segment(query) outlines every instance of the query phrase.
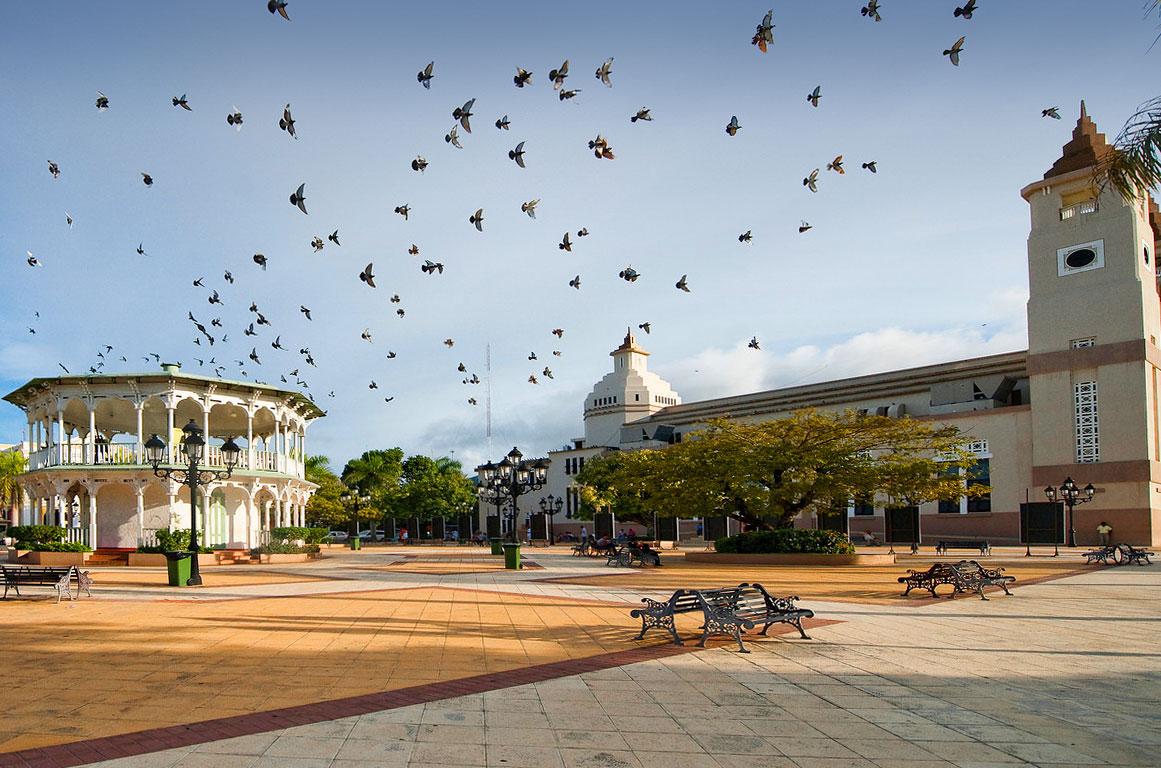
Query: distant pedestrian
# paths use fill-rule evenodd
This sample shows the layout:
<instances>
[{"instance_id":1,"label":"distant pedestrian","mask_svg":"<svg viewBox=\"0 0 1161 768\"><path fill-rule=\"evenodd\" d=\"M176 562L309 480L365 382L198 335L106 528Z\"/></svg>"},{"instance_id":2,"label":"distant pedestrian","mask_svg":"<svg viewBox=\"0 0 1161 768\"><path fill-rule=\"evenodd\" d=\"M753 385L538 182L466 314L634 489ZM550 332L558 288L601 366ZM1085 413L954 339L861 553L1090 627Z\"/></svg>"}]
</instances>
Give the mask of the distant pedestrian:
<instances>
[{"instance_id":1,"label":"distant pedestrian","mask_svg":"<svg viewBox=\"0 0 1161 768\"><path fill-rule=\"evenodd\" d=\"M588 534L587 527L582 525L580 532L580 539L582 544L587 543L588 539Z\"/></svg>"},{"instance_id":2,"label":"distant pedestrian","mask_svg":"<svg viewBox=\"0 0 1161 768\"><path fill-rule=\"evenodd\" d=\"M1096 528L1101 546L1109 546L1111 533L1113 529L1106 521L1101 521Z\"/></svg>"},{"instance_id":3,"label":"distant pedestrian","mask_svg":"<svg viewBox=\"0 0 1161 768\"><path fill-rule=\"evenodd\" d=\"M400 529L400 542L403 544L408 544L409 540L409 533L408 528L404 527Z\"/></svg>"}]
</instances>

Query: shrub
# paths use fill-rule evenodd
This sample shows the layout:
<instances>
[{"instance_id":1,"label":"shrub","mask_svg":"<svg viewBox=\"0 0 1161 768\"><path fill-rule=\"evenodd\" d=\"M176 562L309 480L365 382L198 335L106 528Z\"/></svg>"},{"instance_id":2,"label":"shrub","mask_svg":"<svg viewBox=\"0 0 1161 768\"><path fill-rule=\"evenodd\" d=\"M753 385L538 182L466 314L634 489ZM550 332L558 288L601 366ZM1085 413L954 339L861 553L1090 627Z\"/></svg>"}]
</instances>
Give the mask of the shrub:
<instances>
[{"instance_id":1,"label":"shrub","mask_svg":"<svg viewBox=\"0 0 1161 768\"><path fill-rule=\"evenodd\" d=\"M17 549L26 550L32 550L37 545L50 545L62 542L66 534L65 528L59 526L41 525L29 525L25 526L12 526L7 534L15 540ZM42 551L52 551L50 550L38 550Z\"/></svg>"},{"instance_id":2,"label":"shrub","mask_svg":"<svg viewBox=\"0 0 1161 768\"><path fill-rule=\"evenodd\" d=\"M291 526L272 528L271 533L271 543L279 542L286 543L300 540L309 545L316 545L323 542L328 532L328 528Z\"/></svg>"},{"instance_id":3,"label":"shrub","mask_svg":"<svg viewBox=\"0 0 1161 768\"><path fill-rule=\"evenodd\" d=\"M172 531L168 529L158 529L155 534L157 545L147 545L138 546L137 551L143 553L160 553L180 551L188 551L190 543L190 529L177 529ZM204 546L199 546L199 553L211 553L211 549Z\"/></svg>"},{"instance_id":4,"label":"shrub","mask_svg":"<svg viewBox=\"0 0 1161 768\"><path fill-rule=\"evenodd\" d=\"M261 554L294 554L317 553L321 550L319 544L308 544L301 546L285 541L273 541L269 544L258 548L254 552Z\"/></svg>"},{"instance_id":5,"label":"shrub","mask_svg":"<svg viewBox=\"0 0 1161 768\"><path fill-rule=\"evenodd\" d=\"M720 553L805 553L828 554L854 554L856 550L854 546L844 534L834 530L782 528L774 530L746 532L738 535L718 539L715 544L716 551Z\"/></svg>"}]
</instances>

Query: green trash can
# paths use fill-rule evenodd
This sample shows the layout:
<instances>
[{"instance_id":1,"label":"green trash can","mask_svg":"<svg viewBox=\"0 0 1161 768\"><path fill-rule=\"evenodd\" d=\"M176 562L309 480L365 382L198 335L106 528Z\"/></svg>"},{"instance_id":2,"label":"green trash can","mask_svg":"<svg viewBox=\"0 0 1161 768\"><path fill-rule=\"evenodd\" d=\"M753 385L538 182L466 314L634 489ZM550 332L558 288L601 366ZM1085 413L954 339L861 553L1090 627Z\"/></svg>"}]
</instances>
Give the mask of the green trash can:
<instances>
[{"instance_id":1,"label":"green trash can","mask_svg":"<svg viewBox=\"0 0 1161 768\"><path fill-rule=\"evenodd\" d=\"M502 543L503 551L505 559L505 569L517 570L521 568L520 555L521 544L517 543Z\"/></svg>"},{"instance_id":2,"label":"green trash can","mask_svg":"<svg viewBox=\"0 0 1161 768\"><path fill-rule=\"evenodd\" d=\"M350 550L361 550L361 539L357 536L350 539Z\"/></svg>"},{"instance_id":3,"label":"green trash can","mask_svg":"<svg viewBox=\"0 0 1161 768\"><path fill-rule=\"evenodd\" d=\"M490 540L491 554L496 555L500 555L504 554L502 539L494 538Z\"/></svg>"},{"instance_id":4,"label":"green trash can","mask_svg":"<svg viewBox=\"0 0 1161 768\"><path fill-rule=\"evenodd\" d=\"M168 580L168 586L187 586L191 573L191 553L187 551L180 551L176 552L166 552Z\"/></svg>"}]
</instances>

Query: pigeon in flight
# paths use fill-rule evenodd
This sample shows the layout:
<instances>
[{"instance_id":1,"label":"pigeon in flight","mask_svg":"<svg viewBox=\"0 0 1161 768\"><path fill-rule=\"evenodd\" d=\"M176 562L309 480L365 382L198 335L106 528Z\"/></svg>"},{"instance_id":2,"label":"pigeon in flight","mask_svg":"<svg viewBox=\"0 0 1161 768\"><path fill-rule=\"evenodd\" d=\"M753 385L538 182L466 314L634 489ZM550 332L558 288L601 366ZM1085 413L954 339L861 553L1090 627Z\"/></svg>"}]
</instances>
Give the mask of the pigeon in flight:
<instances>
[{"instance_id":1,"label":"pigeon in flight","mask_svg":"<svg viewBox=\"0 0 1161 768\"><path fill-rule=\"evenodd\" d=\"M549 379L553 379L554 377L550 368L546 366L542 371L542 375Z\"/></svg>"},{"instance_id":2,"label":"pigeon in flight","mask_svg":"<svg viewBox=\"0 0 1161 768\"><path fill-rule=\"evenodd\" d=\"M533 374L528 377L527 381L532 384L538 384L539 382L535 374Z\"/></svg>"},{"instance_id":3,"label":"pigeon in flight","mask_svg":"<svg viewBox=\"0 0 1161 768\"><path fill-rule=\"evenodd\" d=\"M314 252L321 252L324 248L324 243L322 239L317 236L314 236L311 241L311 246Z\"/></svg>"},{"instance_id":4,"label":"pigeon in flight","mask_svg":"<svg viewBox=\"0 0 1161 768\"><path fill-rule=\"evenodd\" d=\"M593 151L596 158L600 159L602 158L611 160L615 159L612 147L608 143L604 137L598 134L595 139L588 142L588 148Z\"/></svg>"},{"instance_id":5,"label":"pigeon in flight","mask_svg":"<svg viewBox=\"0 0 1161 768\"><path fill-rule=\"evenodd\" d=\"M102 92L98 90L97 93L97 98L95 102L96 109L100 111L104 111L108 109L110 104L108 97Z\"/></svg>"},{"instance_id":6,"label":"pigeon in flight","mask_svg":"<svg viewBox=\"0 0 1161 768\"><path fill-rule=\"evenodd\" d=\"M1042 110L1042 117L1050 117L1058 120L1062 118L1058 112L1059 107L1054 106L1049 108Z\"/></svg>"},{"instance_id":7,"label":"pigeon in flight","mask_svg":"<svg viewBox=\"0 0 1161 768\"><path fill-rule=\"evenodd\" d=\"M312 320L311 310L304 305L300 305L300 312L305 316L308 321Z\"/></svg>"},{"instance_id":8,"label":"pigeon in flight","mask_svg":"<svg viewBox=\"0 0 1161 768\"><path fill-rule=\"evenodd\" d=\"M651 111L649 108L641 107L634 115L630 117L630 122L645 121L652 121Z\"/></svg>"},{"instance_id":9,"label":"pigeon in flight","mask_svg":"<svg viewBox=\"0 0 1161 768\"><path fill-rule=\"evenodd\" d=\"M377 383L373 380L372 379L369 385L369 389L378 389Z\"/></svg>"},{"instance_id":10,"label":"pigeon in flight","mask_svg":"<svg viewBox=\"0 0 1161 768\"><path fill-rule=\"evenodd\" d=\"M283 114L279 122L279 127L288 133L292 138L297 139L295 127L295 121L291 115L290 104L286 104L284 108Z\"/></svg>"},{"instance_id":11,"label":"pigeon in flight","mask_svg":"<svg viewBox=\"0 0 1161 768\"><path fill-rule=\"evenodd\" d=\"M773 44L774 40L773 33L772 10L769 10L765 15L760 23L756 27L756 31L751 41L753 45L757 46L762 53L767 53L769 45Z\"/></svg>"},{"instance_id":12,"label":"pigeon in flight","mask_svg":"<svg viewBox=\"0 0 1161 768\"><path fill-rule=\"evenodd\" d=\"M448 338L443 341L443 344L449 348L455 347L454 346L455 342L452 338Z\"/></svg>"},{"instance_id":13,"label":"pigeon in flight","mask_svg":"<svg viewBox=\"0 0 1161 768\"><path fill-rule=\"evenodd\" d=\"M403 205L394 207L394 212L402 216L405 220L408 220L410 209L408 203Z\"/></svg>"},{"instance_id":14,"label":"pigeon in flight","mask_svg":"<svg viewBox=\"0 0 1161 768\"><path fill-rule=\"evenodd\" d=\"M566 59L559 68L550 70L549 77L553 84L554 90L560 90L565 80L568 76L569 61Z\"/></svg>"},{"instance_id":15,"label":"pigeon in flight","mask_svg":"<svg viewBox=\"0 0 1161 768\"><path fill-rule=\"evenodd\" d=\"M572 244L570 240L570 234L566 231L561 242L558 245L558 249L568 252L572 252Z\"/></svg>"},{"instance_id":16,"label":"pigeon in flight","mask_svg":"<svg viewBox=\"0 0 1161 768\"><path fill-rule=\"evenodd\" d=\"M282 16L285 20L289 21L289 17L286 10L288 4L286 0L268 0L267 7L269 12L272 14L276 13Z\"/></svg>"},{"instance_id":17,"label":"pigeon in flight","mask_svg":"<svg viewBox=\"0 0 1161 768\"><path fill-rule=\"evenodd\" d=\"M522 88L531 83L532 73L519 67L516 67L516 74L513 79L516 87Z\"/></svg>"},{"instance_id":18,"label":"pigeon in flight","mask_svg":"<svg viewBox=\"0 0 1161 768\"><path fill-rule=\"evenodd\" d=\"M419 255L420 251L419 247L416 244L412 243L408 250L408 254L414 256Z\"/></svg>"},{"instance_id":19,"label":"pigeon in flight","mask_svg":"<svg viewBox=\"0 0 1161 768\"><path fill-rule=\"evenodd\" d=\"M411 163L412 170L423 173L430 163L421 156L417 156Z\"/></svg>"},{"instance_id":20,"label":"pigeon in flight","mask_svg":"<svg viewBox=\"0 0 1161 768\"><path fill-rule=\"evenodd\" d=\"M759 342L756 336L753 336L747 345L749 349L759 350L760 348Z\"/></svg>"},{"instance_id":21,"label":"pigeon in flight","mask_svg":"<svg viewBox=\"0 0 1161 768\"><path fill-rule=\"evenodd\" d=\"M286 350L281 344L280 340L280 336L276 336L276 338L271 344L272 348L279 350Z\"/></svg>"},{"instance_id":22,"label":"pigeon in flight","mask_svg":"<svg viewBox=\"0 0 1161 768\"><path fill-rule=\"evenodd\" d=\"M806 99L813 107L817 108L821 97L821 86L817 86L807 95Z\"/></svg>"},{"instance_id":23,"label":"pigeon in flight","mask_svg":"<svg viewBox=\"0 0 1161 768\"><path fill-rule=\"evenodd\" d=\"M564 329L560 328L555 328L550 332L558 338L562 338L564 334Z\"/></svg>"},{"instance_id":24,"label":"pigeon in flight","mask_svg":"<svg viewBox=\"0 0 1161 768\"><path fill-rule=\"evenodd\" d=\"M962 50L965 39L965 36L961 36L950 48L943 51L943 55L948 56L952 64L955 66L959 66L959 55Z\"/></svg>"},{"instance_id":25,"label":"pigeon in flight","mask_svg":"<svg viewBox=\"0 0 1161 768\"><path fill-rule=\"evenodd\" d=\"M305 206L305 196L304 191L305 183L299 185L296 191L291 194L289 198L290 203L305 214L308 213Z\"/></svg>"},{"instance_id":26,"label":"pigeon in flight","mask_svg":"<svg viewBox=\"0 0 1161 768\"><path fill-rule=\"evenodd\" d=\"M185 94L183 94L179 97L172 97L172 105L175 107L180 107L188 111L192 111L191 107L189 106L187 98Z\"/></svg>"},{"instance_id":27,"label":"pigeon in flight","mask_svg":"<svg viewBox=\"0 0 1161 768\"><path fill-rule=\"evenodd\" d=\"M451 144L454 148L462 149L463 147L459 139L457 126L453 125L449 132L445 136L445 142Z\"/></svg>"},{"instance_id":28,"label":"pigeon in flight","mask_svg":"<svg viewBox=\"0 0 1161 768\"><path fill-rule=\"evenodd\" d=\"M433 275L438 271L439 274L443 274L444 266L442 263L426 260L425 263L421 266L421 270L425 273Z\"/></svg>"},{"instance_id":29,"label":"pigeon in flight","mask_svg":"<svg viewBox=\"0 0 1161 768\"><path fill-rule=\"evenodd\" d=\"M582 227L582 229L578 230L577 235L578 238L588 236L589 232L586 227Z\"/></svg>"},{"instance_id":30,"label":"pigeon in flight","mask_svg":"<svg viewBox=\"0 0 1161 768\"><path fill-rule=\"evenodd\" d=\"M405 317L405 311L402 307L396 310L396 312L397 316L401 319Z\"/></svg>"},{"instance_id":31,"label":"pigeon in flight","mask_svg":"<svg viewBox=\"0 0 1161 768\"><path fill-rule=\"evenodd\" d=\"M256 347L252 347L252 350L248 357L250 360L259 365L261 365L261 362L256 352Z\"/></svg>"},{"instance_id":32,"label":"pigeon in flight","mask_svg":"<svg viewBox=\"0 0 1161 768\"><path fill-rule=\"evenodd\" d=\"M235 106L233 106L232 112L228 113L226 120L228 124L235 127L236 131L240 131L243 121L243 117L241 111Z\"/></svg>"},{"instance_id":33,"label":"pigeon in flight","mask_svg":"<svg viewBox=\"0 0 1161 768\"><path fill-rule=\"evenodd\" d=\"M811 192L817 192L817 186L819 169L817 168L810 172L808 177L804 178L802 182L804 186L808 187Z\"/></svg>"},{"instance_id":34,"label":"pigeon in flight","mask_svg":"<svg viewBox=\"0 0 1161 768\"><path fill-rule=\"evenodd\" d=\"M862 163L861 166L862 168L871 172L872 173L877 173L877 161L873 160L871 161Z\"/></svg>"},{"instance_id":35,"label":"pigeon in flight","mask_svg":"<svg viewBox=\"0 0 1161 768\"><path fill-rule=\"evenodd\" d=\"M508 116L506 114L499 118L495 122L495 127L500 130L510 130L510 122Z\"/></svg>"},{"instance_id":36,"label":"pigeon in flight","mask_svg":"<svg viewBox=\"0 0 1161 768\"><path fill-rule=\"evenodd\" d=\"M475 99L473 98L463 104L463 106L455 108L452 113L453 119L458 120L461 125L467 133L471 134L470 117L474 114L470 111L473 108Z\"/></svg>"},{"instance_id":37,"label":"pigeon in flight","mask_svg":"<svg viewBox=\"0 0 1161 768\"><path fill-rule=\"evenodd\" d=\"M360 336L361 339L369 343L373 343L372 334L368 328L364 328Z\"/></svg>"},{"instance_id":38,"label":"pigeon in flight","mask_svg":"<svg viewBox=\"0 0 1161 768\"><path fill-rule=\"evenodd\" d=\"M679 280L675 283L675 287L679 290L688 293L690 292L687 282L687 275L683 274Z\"/></svg>"},{"instance_id":39,"label":"pigeon in flight","mask_svg":"<svg viewBox=\"0 0 1161 768\"><path fill-rule=\"evenodd\" d=\"M391 304L392 303L396 303L397 304L401 302L401 298L398 294L394 294L390 299Z\"/></svg>"},{"instance_id":40,"label":"pigeon in flight","mask_svg":"<svg viewBox=\"0 0 1161 768\"><path fill-rule=\"evenodd\" d=\"M827 164L826 168L829 170L834 171L841 175L845 175L845 170L843 167L843 155L840 154Z\"/></svg>"},{"instance_id":41,"label":"pigeon in flight","mask_svg":"<svg viewBox=\"0 0 1161 768\"><path fill-rule=\"evenodd\" d=\"M651 334L651 322L645 322L638 325L638 328L642 330L647 334Z\"/></svg>"},{"instance_id":42,"label":"pigeon in flight","mask_svg":"<svg viewBox=\"0 0 1161 768\"><path fill-rule=\"evenodd\" d=\"M138 247L136 249L136 253L143 256L147 255L143 247L143 243L139 243Z\"/></svg>"},{"instance_id":43,"label":"pigeon in flight","mask_svg":"<svg viewBox=\"0 0 1161 768\"><path fill-rule=\"evenodd\" d=\"M386 356L387 359L394 359L397 357L397 353L393 351L388 351L387 355Z\"/></svg>"},{"instance_id":44,"label":"pigeon in flight","mask_svg":"<svg viewBox=\"0 0 1161 768\"><path fill-rule=\"evenodd\" d=\"M393 401L395 399L394 395L389 397L385 397L384 400L385 403L389 403Z\"/></svg>"},{"instance_id":45,"label":"pigeon in flight","mask_svg":"<svg viewBox=\"0 0 1161 768\"><path fill-rule=\"evenodd\" d=\"M35 267L42 266L38 259L34 256L31 251L26 251L27 255L26 263L31 267Z\"/></svg>"},{"instance_id":46,"label":"pigeon in flight","mask_svg":"<svg viewBox=\"0 0 1161 768\"><path fill-rule=\"evenodd\" d=\"M58 362L58 366L67 374L71 374L70 373L69 369L62 364L63 363Z\"/></svg>"},{"instance_id":47,"label":"pigeon in flight","mask_svg":"<svg viewBox=\"0 0 1161 768\"><path fill-rule=\"evenodd\" d=\"M576 97L580 93L582 89L564 89L559 92L558 97L560 101L570 100Z\"/></svg>"},{"instance_id":48,"label":"pigeon in flight","mask_svg":"<svg viewBox=\"0 0 1161 768\"><path fill-rule=\"evenodd\" d=\"M429 90L431 86L431 81L434 77L433 73L434 61L432 61L423 69L417 73L417 80L424 88Z\"/></svg>"},{"instance_id":49,"label":"pigeon in flight","mask_svg":"<svg viewBox=\"0 0 1161 768\"><path fill-rule=\"evenodd\" d=\"M569 281L569 286L575 289L579 290L581 287L581 277L578 273L576 276Z\"/></svg>"},{"instance_id":50,"label":"pigeon in flight","mask_svg":"<svg viewBox=\"0 0 1161 768\"><path fill-rule=\"evenodd\" d=\"M193 282L193 287L204 287L204 278L200 277Z\"/></svg>"},{"instance_id":51,"label":"pigeon in flight","mask_svg":"<svg viewBox=\"0 0 1161 768\"><path fill-rule=\"evenodd\" d=\"M59 178L61 172L59 167L57 163L52 160L47 161L50 174L55 179Z\"/></svg>"},{"instance_id":52,"label":"pigeon in flight","mask_svg":"<svg viewBox=\"0 0 1161 768\"><path fill-rule=\"evenodd\" d=\"M341 246L339 239L339 230L335 229L330 235L329 234L327 239L332 242L337 246Z\"/></svg>"},{"instance_id":53,"label":"pigeon in flight","mask_svg":"<svg viewBox=\"0 0 1161 768\"><path fill-rule=\"evenodd\" d=\"M957 18L962 18L966 20L970 20L976 8L976 0L969 0L964 6L955 8L952 15Z\"/></svg>"},{"instance_id":54,"label":"pigeon in flight","mask_svg":"<svg viewBox=\"0 0 1161 768\"><path fill-rule=\"evenodd\" d=\"M879 12L880 7L878 0L868 0L867 5L861 9L861 15L872 19L876 22L881 22L881 16Z\"/></svg>"},{"instance_id":55,"label":"pigeon in flight","mask_svg":"<svg viewBox=\"0 0 1161 768\"><path fill-rule=\"evenodd\" d=\"M731 119L725 129L726 133L731 137L736 135L741 128L741 127L735 114Z\"/></svg>"},{"instance_id":56,"label":"pigeon in flight","mask_svg":"<svg viewBox=\"0 0 1161 768\"><path fill-rule=\"evenodd\" d=\"M263 271L266 271L268 261L266 255L259 253L255 253L252 258L255 264L259 265Z\"/></svg>"},{"instance_id":57,"label":"pigeon in flight","mask_svg":"<svg viewBox=\"0 0 1161 768\"><path fill-rule=\"evenodd\" d=\"M530 352L527 358L530 361L536 361L538 358L535 352Z\"/></svg>"},{"instance_id":58,"label":"pigeon in flight","mask_svg":"<svg viewBox=\"0 0 1161 768\"><path fill-rule=\"evenodd\" d=\"M214 290L212 294L208 299L208 303L222 305L223 303L220 298L218 291Z\"/></svg>"},{"instance_id":59,"label":"pigeon in flight","mask_svg":"<svg viewBox=\"0 0 1161 768\"><path fill-rule=\"evenodd\" d=\"M509 151L508 154L509 158L515 162L520 168L525 168L524 157L525 152L524 147L525 142L521 141L514 149Z\"/></svg>"},{"instance_id":60,"label":"pigeon in flight","mask_svg":"<svg viewBox=\"0 0 1161 768\"><path fill-rule=\"evenodd\" d=\"M478 231L482 232L482 226L484 218L484 210L481 208L469 217L469 222L475 226Z\"/></svg>"},{"instance_id":61,"label":"pigeon in flight","mask_svg":"<svg viewBox=\"0 0 1161 768\"><path fill-rule=\"evenodd\" d=\"M752 230L748 230L738 236L738 241L741 243L752 243Z\"/></svg>"},{"instance_id":62,"label":"pigeon in flight","mask_svg":"<svg viewBox=\"0 0 1161 768\"><path fill-rule=\"evenodd\" d=\"M467 400L468 404L474 406L478 405L477 399L473 398L468 398Z\"/></svg>"},{"instance_id":63,"label":"pigeon in flight","mask_svg":"<svg viewBox=\"0 0 1161 768\"><path fill-rule=\"evenodd\" d=\"M228 269L224 273L223 278L226 282L230 284L234 284L235 280L232 274Z\"/></svg>"},{"instance_id":64,"label":"pigeon in flight","mask_svg":"<svg viewBox=\"0 0 1161 768\"><path fill-rule=\"evenodd\" d=\"M617 273L619 277L624 280L631 283L636 282L640 275L636 270L631 267L631 265Z\"/></svg>"},{"instance_id":65,"label":"pigeon in flight","mask_svg":"<svg viewBox=\"0 0 1161 768\"><path fill-rule=\"evenodd\" d=\"M594 76L603 83L607 87L611 88L612 84L610 80L610 76L613 64L613 57L610 57L603 62L597 69Z\"/></svg>"},{"instance_id":66,"label":"pigeon in flight","mask_svg":"<svg viewBox=\"0 0 1161 768\"><path fill-rule=\"evenodd\" d=\"M536 206L540 203L540 199L533 199L521 204L521 211L527 214L530 218L535 219L536 217Z\"/></svg>"},{"instance_id":67,"label":"pigeon in flight","mask_svg":"<svg viewBox=\"0 0 1161 768\"><path fill-rule=\"evenodd\" d=\"M148 187L153 186L153 179L151 175L145 172L141 172L142 180L144 185Z\"/></svg>"},{"instance_id":68,"label":"pigeon in flight","mask_svg":"<svg viewBox=\"0 0 1161 768\"><path fill-rule=\"evenodd\" d=\"M359 279L370 287L375 289L375 285L373 271L373 263L368 263L364 269L359 275Z\"/></svg>"},{"instance_id":69,"label":"pigeon in flight","mask_svg":"<svg viewBox=\"0 0 1161 768\"><path fill-rule=\"evenodd\" d=\"M813 228L811 224L802 219L798 228L799 235L806 232Z\"/></svg>"},{"instance_id":70,"label":"pigeon in flight","mask_svg":"<svg viewBox=\"0 0 1161 768\"><path fill-rule=\"evenodd\" d=\"M67 226L71 229L74 223L74 220L70 213L66 211L66 222Z\"/></svg>"}]
</instances>

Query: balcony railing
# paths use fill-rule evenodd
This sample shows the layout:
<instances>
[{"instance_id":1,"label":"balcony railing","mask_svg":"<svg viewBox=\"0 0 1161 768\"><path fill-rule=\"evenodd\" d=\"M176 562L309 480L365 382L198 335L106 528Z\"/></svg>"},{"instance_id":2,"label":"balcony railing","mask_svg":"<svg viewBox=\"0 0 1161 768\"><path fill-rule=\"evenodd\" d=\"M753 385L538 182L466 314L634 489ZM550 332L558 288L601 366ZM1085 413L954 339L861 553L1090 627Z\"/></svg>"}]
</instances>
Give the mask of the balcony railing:
<instances>
[{"instance_id":1,"label":"balcony railing","mask_svg":"<svg viewBox=\"0 0 1161 768\"><path fill-rule=\"evenodd\" d=\"M74 444L61 447L51 446L32 451L28 460L28 469L33 470L61 466L139 466L136 459L138 450L136 442L122 443L92 444ZM302 470L300 462L295 458L269 451L255 450L253 467L249 466L249 450L243 449L240 453L236 469L276 472L298 476ZM208 446L205 455L205 462L202 466L209 468L224 468L224 460L219 446ZM179 446L170 446L170 463L180 466L187 463Z\"/></svg>"},{"instance_id":2,"label":"balcony railing","mask_svg":"<svg viewBox=\"0 0 1161 768\"><path fill-rule=\"evenodd\" d=\"M1060 209L1060 220L1062 221L1070 219L1078 215L1088 214L1096 212L1098 208L1097 200L1093 199L1080 202Z\"/></svg>"}]
</instances>

